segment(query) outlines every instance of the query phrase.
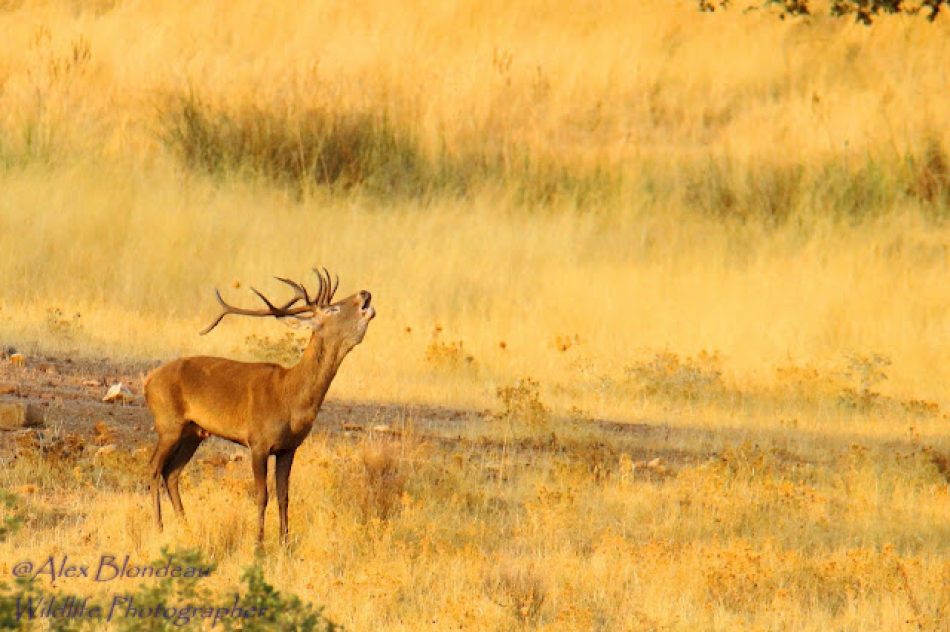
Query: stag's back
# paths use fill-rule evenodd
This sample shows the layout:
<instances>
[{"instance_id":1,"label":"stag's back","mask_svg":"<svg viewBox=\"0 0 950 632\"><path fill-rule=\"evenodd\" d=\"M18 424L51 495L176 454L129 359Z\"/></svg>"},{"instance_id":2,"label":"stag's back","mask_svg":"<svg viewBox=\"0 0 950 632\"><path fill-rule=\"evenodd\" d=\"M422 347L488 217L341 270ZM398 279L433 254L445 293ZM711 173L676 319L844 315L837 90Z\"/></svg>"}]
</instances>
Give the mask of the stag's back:
<instances>
[{"instance_id":1,"label":"stag's back","mask_svg":"<svg viewBox=\"0 0 950 632\"><path fill-rule=\"evenodd\" d=\"M248 424L263 411L275 411L281 408L276 387L280 374L287 370L275 364L241 362L218 357L196 356L177 359L157 368L146 377L144 388L147 403L155 419L156 428L160 433L165 424L181 424L192 422L210 434L246 443Z\"/></svg>"}]
</instances>

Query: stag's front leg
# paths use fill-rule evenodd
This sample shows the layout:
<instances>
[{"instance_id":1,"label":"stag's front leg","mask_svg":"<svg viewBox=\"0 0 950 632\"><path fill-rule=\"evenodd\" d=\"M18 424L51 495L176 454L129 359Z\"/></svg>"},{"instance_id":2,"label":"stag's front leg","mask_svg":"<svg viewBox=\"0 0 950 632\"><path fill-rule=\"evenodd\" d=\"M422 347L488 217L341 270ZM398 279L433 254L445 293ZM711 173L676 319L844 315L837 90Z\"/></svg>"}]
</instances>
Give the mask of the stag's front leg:
<instances>
[{"instance_id":1,"label":"stag's front leg","mask_svg":"<svg viewBox=\"0 0 950 632\"><path fill-rule=\"evenodd\" d=\"M266 507L268 502L267 479L268 460L269 456L268 451L252 451L252 465L255 482L256 492L256 497L258 508L258 530L257 543L258 547L262 547L264 538L264 526Z\"/></svg>"},{"instance_id":2,"label":"stag's front leg","mask_svg":"<svg viewBox=\"0 0 950 632\"><path fill-rule=\"evenodd\" d=\"M290 473L295 453L295 449L291 449L277 454L276 459L276 489L279 508L280 520L280 540L282 544L287 544L289 537L288 512L289 502L289 481Z\"/></svg>"}]
</instances>

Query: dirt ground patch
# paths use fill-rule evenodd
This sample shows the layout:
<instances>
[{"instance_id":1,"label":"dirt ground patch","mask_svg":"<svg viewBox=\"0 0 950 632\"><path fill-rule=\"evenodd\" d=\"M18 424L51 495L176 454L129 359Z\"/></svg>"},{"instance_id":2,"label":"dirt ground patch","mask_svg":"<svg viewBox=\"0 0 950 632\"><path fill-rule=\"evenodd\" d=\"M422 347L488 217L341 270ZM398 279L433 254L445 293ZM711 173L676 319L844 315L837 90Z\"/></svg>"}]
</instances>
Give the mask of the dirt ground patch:
<instances>
[{"instance_id":1,"label":"dirt ground patch","mask_svg":"<svg viewBox=\"0 0 950 632\"><path fill-rule=\"evenodd\" d=\"M75 438L90 451L107 444L128 451L150 448L154 440L151 416L144 401L143 379L159 362L132 362L103 359L80 359L32 356L19 365L5 359L0 362L1 401L17 401L40 407L45 415L44 427L0 432L0 464L16 456L17 445L56 438ZM313 432L336 436L343 440L373 433L398 435L410 432L418 439L442 445L461 444L472 445L489 452L502 451L528 454L539 451L558 453L569 460L612 457L624 451L633 458L655 458L659 455L668 463L686 463L705 459L710 455L677 448L669 426L665 424L630 423L614 420L586 420L583 424L566 421L559 431L539 436L506 438L493 431L491 410L470 410L428 405L338 400L331 395L321 408ZM132 394L124 401L109 403L102 401L110 386L121 382ZM242 447L212 437L203 449L231 454L242 451ZM581 437L563 431L578 426L585 427Z\"/></svg>"}]
</instances>

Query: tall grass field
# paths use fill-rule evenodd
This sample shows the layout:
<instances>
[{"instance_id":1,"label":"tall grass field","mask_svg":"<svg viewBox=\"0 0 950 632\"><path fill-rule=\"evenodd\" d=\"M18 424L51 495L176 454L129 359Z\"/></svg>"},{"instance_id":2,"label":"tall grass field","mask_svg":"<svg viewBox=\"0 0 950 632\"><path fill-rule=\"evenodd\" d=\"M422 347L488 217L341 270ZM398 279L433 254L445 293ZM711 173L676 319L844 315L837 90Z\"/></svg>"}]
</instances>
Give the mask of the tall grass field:
<instances>
[{"instance_id":1,"label":"tall grass field","mask_svg":"<svg viewBox=\"0 0 950 632\"><path fill-rule=\"evenodd\" d=\"M738 630L950 630L950 18L885 14L867 26L817 5L811 16L784 19L768 8L703 12L690 0L576 2L301 2L98 0L0 0L0 343L28 356L149 362L202 354L292 364L304 339L277 321L230 318L206 337L197 335L216 315L215 288L235 304L254 305L250 285L282 299L281 275L314 284L313 265L340 274L342 295L369 289L379 315L332 385L330 400L478 411L481 421L431 437L410 417L398 436L316 434L302 446L294 476L290 550L268 540L263 558L254 558L250 466L191 466L183 478L190 523L153 533L145 488L148 454L124 445L106 458L24 452L0 472L0 590L0 630L15 590L13 563L62 553L95 559L105 550L159 560L164 550L191 551L216 569L199 587L218 597L239 589L258 598L273 586L285 627L338 623L349 629ZM100 586L67 583L71 592L96 596Z\"/></svg>"}]
</instances>

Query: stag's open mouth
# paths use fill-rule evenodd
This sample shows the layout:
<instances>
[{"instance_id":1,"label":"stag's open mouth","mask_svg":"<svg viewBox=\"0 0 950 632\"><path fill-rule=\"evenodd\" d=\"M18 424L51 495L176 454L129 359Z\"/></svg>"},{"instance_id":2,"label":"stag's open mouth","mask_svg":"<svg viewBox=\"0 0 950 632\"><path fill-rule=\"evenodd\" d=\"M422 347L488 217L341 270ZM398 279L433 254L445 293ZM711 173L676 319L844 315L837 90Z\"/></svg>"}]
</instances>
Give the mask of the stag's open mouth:
<instances>
[{"instance_id":1,"label":"stag's open mouth","mask_svg":"<svg viewBox=\"0 0 950 632\"><path fill-rule=\"evenodd\" d=\"M364 291L364 299L361 308L361 313L363 314L367 321L373 319L376 314L375 308L371 306L371 294Z\"/></svg>"}]
</instances>

